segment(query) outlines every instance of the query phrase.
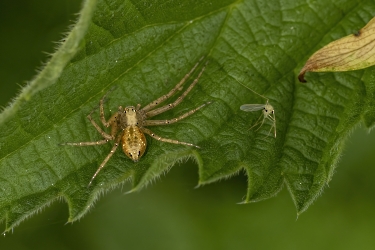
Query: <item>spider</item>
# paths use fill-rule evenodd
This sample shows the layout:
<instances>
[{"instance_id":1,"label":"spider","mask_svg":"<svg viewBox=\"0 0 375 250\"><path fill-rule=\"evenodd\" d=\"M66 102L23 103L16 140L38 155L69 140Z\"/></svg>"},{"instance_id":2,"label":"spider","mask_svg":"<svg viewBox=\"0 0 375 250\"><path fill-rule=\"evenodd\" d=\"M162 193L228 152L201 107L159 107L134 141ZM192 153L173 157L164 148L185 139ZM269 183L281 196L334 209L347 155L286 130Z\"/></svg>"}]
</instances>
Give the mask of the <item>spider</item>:
<instances>
[{"instance_id":1,"label":"spider","mask_svg":"<svg viewBox=\"0 0 375 250\"><path fill-rule=\"evenodd\" d=\"M91 117L96 108L91 111L87 117L91 123L101 135L103 139L98 141L82 142L68 142L62 143L59 145L82 146L101 145L114 140L115 142L110 152L100 165L90 181L88 186L90 186L94 179L116 151L119 145L121 145L123 152L136 163L141 158L145 151L147 145L146 134L159 141L195 147L199 149L199 146L189 143L161 137L157 135L147 128L149 126L168 125L176 122L191 115L212 102L207 102L198 107L187 112L175 118L168 120L147 120L150 118L173 108L180 103L197 83L202 74L205 69L207 61L197 77L189 87L173 102L158 108L155 107L163 102L182 89L182 86L189 76L195 71L203 57L193 67L170 92L153 101L141 109L141 105L123 107L119 105L118 111L107 120L105 119L104 110L104 100L110 91L105 94L101 99L99 103L100 117L102 124L106 127L111 127L110 133L106 133Z\"/></svg>"}]
</instances>

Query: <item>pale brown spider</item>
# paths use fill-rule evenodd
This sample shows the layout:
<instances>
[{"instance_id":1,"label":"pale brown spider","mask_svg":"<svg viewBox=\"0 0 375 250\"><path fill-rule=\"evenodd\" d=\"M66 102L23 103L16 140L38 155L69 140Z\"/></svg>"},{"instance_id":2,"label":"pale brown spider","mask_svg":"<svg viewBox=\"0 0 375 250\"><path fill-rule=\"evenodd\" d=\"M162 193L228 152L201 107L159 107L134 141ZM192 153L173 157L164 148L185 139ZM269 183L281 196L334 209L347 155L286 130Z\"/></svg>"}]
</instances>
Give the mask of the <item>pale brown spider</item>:
<instances>
[{"instance_id":1,"label":"pale brown spider","mask_svg":"<svg viewBox=\"0 0 375 250\"><path fill-rule=\"evenodd\" d=\"M110 134L106 133L92 118L91 116L95 109L91 111L87 117L91 123L102 136L105 139L94 142L69 142L61 143L60 145L82 146L101 145L113 140L116 140L110 152L101 164L91 179L89 186L100 171L112 156L119 145L120 141L124 153L136 163L141 158L145 151L147 143L144 133L148 134L153 138L160 141L177 144L181 144L198 148L199 146L189 143L160 137L145 127L149 126L166 125L174 123L191 115L212 102L208 102L175 118L168 120L146 120L149 118L157 115L173 108L180 103L197 83L203 72L207 63L205 64L197 77L189 87L174 102L158 108L154 109L155 107L169 98L176 92L181 90L183 84L199 64L203 57L194 65L190 71L168 94L164 95L140 109L141 105L124 107L119 106L118 110L107 122L105 118L103 104L108 93L102 97L99 103L100 117L102 124L106 127L111 127Z\"/></svg>"}]
</instances>

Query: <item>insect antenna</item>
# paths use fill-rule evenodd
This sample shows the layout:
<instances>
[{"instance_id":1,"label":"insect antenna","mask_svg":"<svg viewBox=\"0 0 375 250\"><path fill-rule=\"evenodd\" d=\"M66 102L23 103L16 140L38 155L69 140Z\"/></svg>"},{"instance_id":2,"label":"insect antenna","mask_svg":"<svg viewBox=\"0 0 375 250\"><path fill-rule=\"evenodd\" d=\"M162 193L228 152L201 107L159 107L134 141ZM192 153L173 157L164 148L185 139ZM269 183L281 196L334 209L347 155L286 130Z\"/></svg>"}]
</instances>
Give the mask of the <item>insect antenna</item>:
<instances>
[{"instance_id":1,"label":"insect antenna","mask_svg":"<svg viewBox=\"0 0 375 250\"><path fill-rule=\"evenodd\" d=\"M252 89L242 83L235 78L234 78L239 84L251 91L257 95L265 99L265 101L266 99L268 103L269 99L262 95L258 93Z\"/></svg>"}]
</instances>

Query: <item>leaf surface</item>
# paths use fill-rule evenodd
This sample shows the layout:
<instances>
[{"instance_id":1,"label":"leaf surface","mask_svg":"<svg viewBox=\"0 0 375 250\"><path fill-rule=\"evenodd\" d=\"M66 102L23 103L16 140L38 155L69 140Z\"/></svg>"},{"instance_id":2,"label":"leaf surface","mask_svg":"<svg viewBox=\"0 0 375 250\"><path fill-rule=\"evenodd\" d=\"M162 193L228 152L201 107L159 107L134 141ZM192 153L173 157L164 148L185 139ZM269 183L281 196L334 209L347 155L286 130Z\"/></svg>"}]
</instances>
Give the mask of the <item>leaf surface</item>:
<instances>
[{"instance_id":1,"label":"leaf surface","mask_svg":"<svg viewBox=\"0 0 375 250\"><path fill-rule=\"evenodd\" d=\"M117 186L129 179L133 187L131 191L140 189L170 169L175 163L191 158L197 161L199 172L199 186L232 176L243 170L248 177L248 188L243 203L263 200L276 195L286 185L299 213L303 212L316 198L331 179L346 136L363 119L368 127L374 125L374 68L344 73L307 74L308 84L300 84L296 78L305 60L316 50L331 41L350 33L370 20L375 13L375 3L371 1L354 2L349 0L309 3L292 0L279 1L231 0L209 1L174 0L166 2L161 0L145 1L98 1L89 27L74 58L62 68L61 75L52 85L46 77L45 88L34 93L11 117L0 124L0 215L9 230L26 218L56 199L64 199L69 205L69 221L74 221L82 217L91 207L100 194ZM102 161L110 151L112 144L88 147L57 146L62 142L96 141L102 138L86 118L90 111L97 106L100 99L113 86L117 86L105 103L106 119L121 106L145 105L165 94L177 84L203 54L210 62L197 85L179 106L154 118L169 119L180 115L208 101L213 103L180 122L167 126L149 127L157 134L163 137L198 144L200 149L165 143L148 138L148 147L140 162L134 163L118 150L88 189L88 183ZM277 138L268 135L272 124L267 121L259 130L249 129L262 113L240 111L240 105L262 103L263 99L241 85L236 80L268 98L275 110L277 125ZM196 72L185 84L185 89L196 76ZM93 115L99 124L99 115L97 110Z\"/></svg>"}]
</instances>

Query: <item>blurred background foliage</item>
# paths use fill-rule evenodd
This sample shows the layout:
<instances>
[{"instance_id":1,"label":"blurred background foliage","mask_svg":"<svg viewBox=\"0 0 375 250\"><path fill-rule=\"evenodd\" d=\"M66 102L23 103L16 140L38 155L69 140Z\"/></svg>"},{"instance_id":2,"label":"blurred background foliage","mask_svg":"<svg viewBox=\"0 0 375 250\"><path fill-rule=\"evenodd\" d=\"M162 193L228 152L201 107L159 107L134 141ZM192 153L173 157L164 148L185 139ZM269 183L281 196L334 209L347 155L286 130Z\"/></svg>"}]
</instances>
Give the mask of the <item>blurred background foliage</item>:
<instances>
[{"instance_id":1,"label":"blurred background foliage","mask_svg":"<svg viewBox=\"0 0 375 250\"><path fill-rule=\"evenodd\" d=\"M243 173L233 178L196 189L198 178L196 165L191 162L172 168L171 172L141 192L123 195L130 187L126 186L103 196L92 211L79 222L65 225L68 217L68 209L65 202L55 202L40 213L27 220L10 233L0 239L0 249L374 249L375 243L375 181L375 133L368 134L363 128L358 128L347 141L347 145L333 179L320 198L304 213L297 219L294 205L285 188L276 198L261 202L244 205L238 205L246 191L246 178ZM0 106L5 107L24 83L35 75L36 71L54 50L55 43L74 21L82 1L74 0L51 1L47 0L2 0L0 4L0 77Z\"/></svg>"}]
</instances>

